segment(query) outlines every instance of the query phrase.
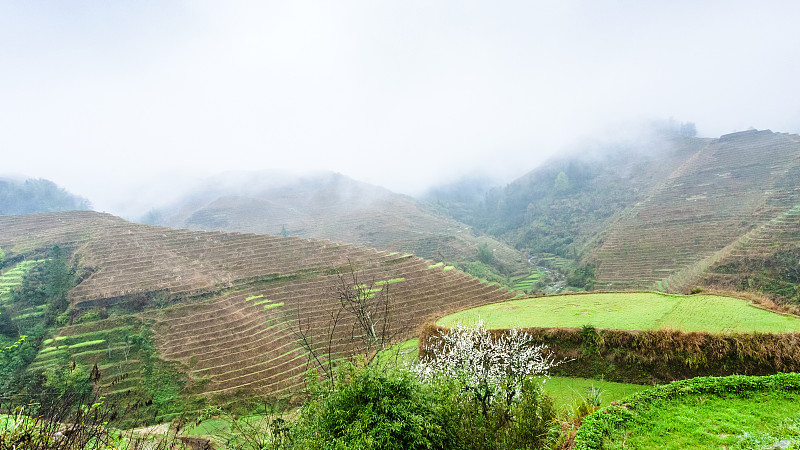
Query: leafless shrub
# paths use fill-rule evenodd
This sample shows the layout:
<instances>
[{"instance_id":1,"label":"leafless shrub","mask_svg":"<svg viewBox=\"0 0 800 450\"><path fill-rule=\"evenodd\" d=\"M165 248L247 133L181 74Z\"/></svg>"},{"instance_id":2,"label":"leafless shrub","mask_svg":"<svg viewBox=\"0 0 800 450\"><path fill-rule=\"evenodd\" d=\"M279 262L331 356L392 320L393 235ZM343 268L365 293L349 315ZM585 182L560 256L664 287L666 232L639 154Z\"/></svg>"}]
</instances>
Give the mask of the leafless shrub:
<instances>
[{"instance_id":1,"label":"leafless shrub","mask_svg":"<svg viewBox=\"0 0 800 450\"><path fill-rule=\"evenodd\" d=\"M312 330L311 317L301 318L301 311L297 311L296 326L292 329L298 341L309 354L310 361L331 383L335 382L334 372L337 359L356 357L361 359L367 364L374 364L379 353L397 342L398 338L407 332L407 327L394 317L389 283L382 283L357 271L351 262L342 270L336 270L335 280L330 289L329 296L337 301L336 307L328 312L328 319L324 330Z\"/></svg>"}]
</instances>

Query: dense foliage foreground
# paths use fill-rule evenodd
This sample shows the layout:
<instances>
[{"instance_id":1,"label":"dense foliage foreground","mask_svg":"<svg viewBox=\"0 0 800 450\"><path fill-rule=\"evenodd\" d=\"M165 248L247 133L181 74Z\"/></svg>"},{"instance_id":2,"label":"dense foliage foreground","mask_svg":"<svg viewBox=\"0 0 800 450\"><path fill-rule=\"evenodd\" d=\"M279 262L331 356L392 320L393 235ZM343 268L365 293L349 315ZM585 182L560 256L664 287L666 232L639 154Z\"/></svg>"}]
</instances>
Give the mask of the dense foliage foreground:
<instances>
[{"instance_id":1,"label":"dense foliage foreground","mask_svg":"<svg viewBox=\"0 0 800 450\"><path fill-rule=\"evenodd\" d=\"M200 420L222 416L229 420L233 431L217 437L217 443L229 448L266 449L526 449L550 447L558 437L556 412L551 399L544 394L541 378L555 364L544 348L528 345L528 338L523 332L498 340L483 328L474 329L460 328L443 337L434 351L436 357L423 360L412 367L393 366L374 358L370 364L363 359L339 362L331 377L320 376L316 370L310 370L307 384L309 397L299 410L286 417L278 416L259 421L227 415L215 407L201 413ZM117 405L105 404L102 398L45 408L28 406L15 409L0 425L0 448L165 448L174 444L189 444L185 439L163 435L153 438L149 446L144 444L145 434L113 431L111 427L117 414L131 414ZM80 432L88 437L79 441L65 440L64 435L75 435ZM173 429L185 426L186 420L173 423Z\"/></svg>"},{"instance_id":2,"label":"dense foliage foreground","mask_svg":"<svg viewBox=\"0 0 800 450\"><path fill-rule=\"evenodd\" d=\"M566 415L558 412L545 392L540 378L559 363L545 347L527 345L532 337L518 330L499 339L480 325L476 328L459 327L440 337L416 365L403 367L386 363L386 359L340 361L331 377L320 376L318 371L310 370L307 382L308 400L296 411L271 410L261 416L233 415L216 406L172 422L169 431L116 430L112 427L118 414L130 414L121 406L90 395L67 397L49 404L29 405L3 412L11 413L0 417L0 449L133 449L204 448L209 444L232 449L500 449L570 448L571 427L583 424L574 440L575 448L699 448L707 444L714 448L723 445L729 448L762 448L779 442L796 449L800 432L800 374L784 374L762 377L741 376L697 378L648 389L590 415L600 405L596 398L587 398ZM206 433L213 441L183 436L190 419L200 422L219 420L227 422L227 430Z\"/></svg>"},{"instance_id":3,"label":"dense foliage foreground","mask_svg":"<svg viewBox=\"0 0 800 450\"><path fill-rule=\"evenodd\" d=\"M544 394L540 377L557 364L544 347L531 345L530 337L521 331L496 339L481 324L476 328L460 327L440 336L429 356L410 367L402 368L385 363L362 364L346 363L339 366L334 377L320 381L311 376L311 399L301 407L298 419L290 430L292 444L283 448L324 449L513 449L542 448L553 443L558 436L555 426L556 414L552 400Z\"/></svg>"}]
</instances>

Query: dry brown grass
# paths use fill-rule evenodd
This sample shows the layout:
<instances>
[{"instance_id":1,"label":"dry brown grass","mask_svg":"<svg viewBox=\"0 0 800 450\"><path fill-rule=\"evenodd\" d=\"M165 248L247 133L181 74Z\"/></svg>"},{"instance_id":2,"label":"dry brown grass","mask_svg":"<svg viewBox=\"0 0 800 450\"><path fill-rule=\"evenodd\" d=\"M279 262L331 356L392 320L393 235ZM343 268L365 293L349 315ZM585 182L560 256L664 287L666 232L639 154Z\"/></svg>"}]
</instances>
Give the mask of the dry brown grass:
<instances>
[{"instance_id":1,"label":"dry brown grass","mask_svg":"<svg viewBox=\"0 0 800 450\"><path fill-rule=\"evenodd\" d=\"M564 375L583 376L605 375L607 380L645 383L664 382L700 376L721 376L735 374L760 375L800 371L800 333L773 334L763 333L714 334L703 332L684 332L676 330L656 330L634 331L603 329L594 330L600 337L591 343L601 342L597 354L587 353L588 345L582 328L528 328L523 330L531 335L535 344L547 344L557 358L575 359L558 370ZM429 323L422 327L419 336L419 352L422 358L430 355L424 344L449 329ZM509 330L491 330L496 336ZM590 373L592 367L599 368L600 373Z\"/></svg>"}]
</instances>

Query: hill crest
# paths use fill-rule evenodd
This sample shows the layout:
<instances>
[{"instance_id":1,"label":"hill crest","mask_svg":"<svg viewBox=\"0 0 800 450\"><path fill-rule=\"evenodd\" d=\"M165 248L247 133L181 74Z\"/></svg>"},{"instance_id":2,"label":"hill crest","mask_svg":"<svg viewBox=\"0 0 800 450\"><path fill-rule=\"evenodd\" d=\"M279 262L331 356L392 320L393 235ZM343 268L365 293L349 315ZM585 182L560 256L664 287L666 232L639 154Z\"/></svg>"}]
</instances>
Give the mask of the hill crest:
<instances>
[{"instance_id":1,"label":"hill crest","mask_svg":"<svg viewBox=\"0 0 800 450\"><path fill-rule=\"evenodd\" d=\"M449 263L458 263L475 260L479 246L488 246L494 253L493 266L504 274L527 271L528 265L522 254L515 249L491 237L477 233L470 227L443 215L430 206L407 196L354 180L339 174L322 174L262 188L256 187L248 188L246 180L241 188L197 194L174 206L153 214L148 223L178 228L295 236L351 243L379 249L412 253L421 257Z\"/></svg>"}]
</instances>

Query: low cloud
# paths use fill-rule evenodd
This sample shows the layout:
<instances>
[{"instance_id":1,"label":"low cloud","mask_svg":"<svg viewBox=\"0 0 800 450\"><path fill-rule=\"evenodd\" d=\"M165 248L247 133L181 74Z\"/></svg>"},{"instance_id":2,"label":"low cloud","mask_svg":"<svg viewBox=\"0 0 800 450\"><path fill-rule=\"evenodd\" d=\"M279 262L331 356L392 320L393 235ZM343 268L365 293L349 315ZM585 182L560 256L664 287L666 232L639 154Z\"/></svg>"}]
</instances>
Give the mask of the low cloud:
<instances>
[{"instance_id":1,"label":"low cloud","mask_svg":"<svg viewBox=\"0 0 800 450\"><path fill-rule=\"evenodd\" d=\"M0 51L0 79L0 146L4 151L4 170L50 179L91 200L97 208L120 213L126 203L139 209L154 201L175 196L214 173L236 170L330 170L411 195L480 169L510 179L587 138L655 119L694 121L701 135L714 136L750 127L800 132L800 100L798 92L800 35L795 30L800 4L788 1L759 4L740 2L500 2L160 2L153 4L64 2L8 2L0 5L0 39L9 44Z\"/></svg>"}]
</instances>

